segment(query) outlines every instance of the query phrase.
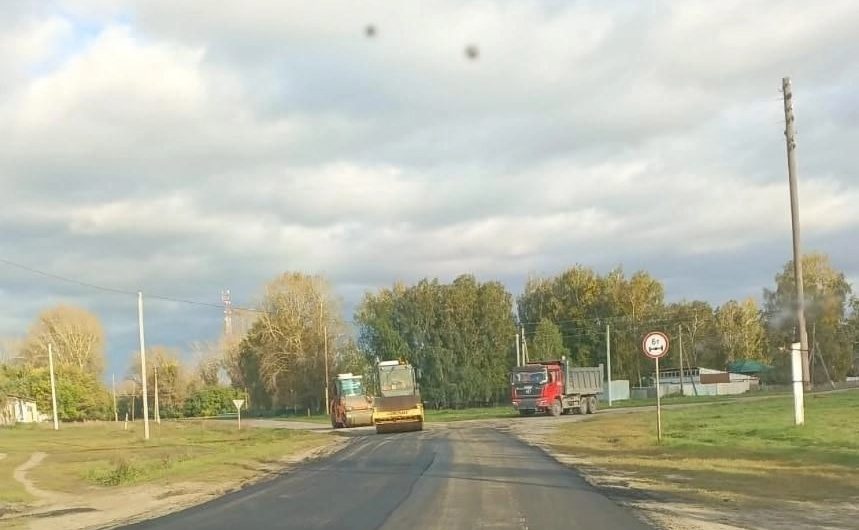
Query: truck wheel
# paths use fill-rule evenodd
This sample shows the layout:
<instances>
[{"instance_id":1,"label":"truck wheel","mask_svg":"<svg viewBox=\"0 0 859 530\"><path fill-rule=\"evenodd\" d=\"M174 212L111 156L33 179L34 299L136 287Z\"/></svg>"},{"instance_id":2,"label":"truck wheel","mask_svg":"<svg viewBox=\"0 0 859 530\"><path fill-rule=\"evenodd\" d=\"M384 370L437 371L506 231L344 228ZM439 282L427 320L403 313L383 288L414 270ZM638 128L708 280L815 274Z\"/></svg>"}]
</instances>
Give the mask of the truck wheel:
<instances>
[{"instance_id":1,"label":"truck wheel","mask_svg":"<svg viewBox=\"0 0 859 530\"><path fill-rule=\"evenodd\" d=\"M581 398L580 401L579 414L588 414L589 412L589 402L587 398Z\"/></svg>"},{"instance_id":2,"label":"truck wheel","mask_svg":"<svg viewBox=\"0 0 859 530\"><path fill-rule=\"evenodd\" d=\"M588 414L592 414L596 413L597 409L597 401L596 397L592 396L588 398Z\"/></svg>"},{"instance_id":3,"label":"truck wheel","mask_svg":"<svg viewBox=\"0 0 859 530\"><path fill-rule=\"evenodd\" d=\"M551 406L549 407L548 412L551 416L558 416L561 414L562 410L562 406L560 402L560 401L555 400L557 401L553 402Z\"/></svg>"}]
</instances>

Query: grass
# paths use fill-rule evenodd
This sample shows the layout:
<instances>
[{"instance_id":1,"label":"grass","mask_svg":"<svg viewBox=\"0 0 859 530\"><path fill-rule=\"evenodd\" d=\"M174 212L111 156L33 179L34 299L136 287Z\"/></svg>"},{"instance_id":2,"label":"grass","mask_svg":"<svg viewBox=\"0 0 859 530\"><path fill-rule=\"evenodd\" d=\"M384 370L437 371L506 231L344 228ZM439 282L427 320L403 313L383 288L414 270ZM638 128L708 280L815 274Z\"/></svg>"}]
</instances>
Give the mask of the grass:
<instances>
[{"instance_id":1,"label":"grass","mask_svg":"<svg viewBox=\"0 0 859 530\"><path fill-rule=\"evenodd\" d=\"M509 404L489 407L473 407L457 409L425 409L425 418L428 423L441 422L448 422L483 419L500 419L518 417L518 413ZM730 402L757 396L766 396L770 394L748 393L734 396L684 396L662 397L662 405L723 402ZM329 416L316 414L309 416L300 415L270 418L280 421L305 422L320 424L330 424ZM652 406L656 405L656 399L646 399L615 401L612 409ZM607 403L601 401L600 408L608 409Z\"/></svg>"},{"instance_id":2,"label":"grass","mask_svg":"<svg viewBox=\"0 0 859 530\"><path fill-rule=\"evenodd\" d=\"M656 444L655 413L597 415L587 421L561 425L550 441L555 448L632 483L641 482L649 489L669 491L682 497L738 502L840 500L856 500L859 494L859 392L806 396L806 425L799 427L793 425L792 398L786 396L763 400L719 403L711 406L663 410L663 444Z\"/></svg>"},{"instance_id":3,"label":"grass","mask_svg":"<svg viewBox=\"0 0 859 530\"><path fill-rule=\"evenodd\" d=\"M121 424L106 423L88 424L63 424L57 433L44 425L22 425L2 430L3 450L8 456L0 462L0 502L13 503L32 500L20 483L13 479L13 468L27 460L32 453L39 451L47 453L46 459L27 474L38 488L76 494L89 487L108 487L147 483L165 484L178 481L218 481L249 478L260 471L265 465L276 462L289 454L317 446L326 439L325 435L286 429L245 429L238 432L234 426L215 421L152 423L150 441L143 441L142 424L130 425L128 431L123 430Z\"/></svg>"}]
</instances>

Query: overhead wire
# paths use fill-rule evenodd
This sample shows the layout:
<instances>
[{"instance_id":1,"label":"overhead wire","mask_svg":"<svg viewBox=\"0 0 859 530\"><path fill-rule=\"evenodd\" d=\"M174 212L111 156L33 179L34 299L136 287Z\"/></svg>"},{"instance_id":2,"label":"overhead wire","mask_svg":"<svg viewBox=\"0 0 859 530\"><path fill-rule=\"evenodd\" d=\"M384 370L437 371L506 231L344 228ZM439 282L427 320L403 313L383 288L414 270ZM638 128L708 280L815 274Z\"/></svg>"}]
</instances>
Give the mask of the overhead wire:
<instances>
[{"instance_id":1,"label":"overhead wire","mask_svg":"<svg viewBox=\"0 0 859 530\"><path fill-rule=\"evenodd\" d=\"M53 273L48 272L25 265L0 257L0 263L35 274L84 287L121 295L137 296L138 292L130 290L106 286L80 280ZM146 294L146 299L154 299L158 300L213 308L223 309L223 305L219 304L156 294ZM249 307L233 306L233 311L242 311L266 313L263 309Z\"/></svg>"}]
</instances>

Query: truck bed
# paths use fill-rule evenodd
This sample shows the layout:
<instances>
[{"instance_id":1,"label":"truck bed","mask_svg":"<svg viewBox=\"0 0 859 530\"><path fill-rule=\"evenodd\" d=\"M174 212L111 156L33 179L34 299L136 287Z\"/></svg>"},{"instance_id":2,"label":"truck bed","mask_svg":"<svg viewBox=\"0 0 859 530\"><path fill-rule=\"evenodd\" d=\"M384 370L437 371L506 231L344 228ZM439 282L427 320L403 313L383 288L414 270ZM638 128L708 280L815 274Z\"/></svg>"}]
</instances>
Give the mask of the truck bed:
<instances>
[{"instance_id":1,"label":"truck bed","mask_svg":"<svg viewBox=\"0 0 859 530\"><path fill-rule=\"evenodd\" d=\"M567 369L565 389L565 394L577 394L588 395L603 393L603 371L602 366L596 367L574 367L567 365Z\"/></svg>"}]
</instances>

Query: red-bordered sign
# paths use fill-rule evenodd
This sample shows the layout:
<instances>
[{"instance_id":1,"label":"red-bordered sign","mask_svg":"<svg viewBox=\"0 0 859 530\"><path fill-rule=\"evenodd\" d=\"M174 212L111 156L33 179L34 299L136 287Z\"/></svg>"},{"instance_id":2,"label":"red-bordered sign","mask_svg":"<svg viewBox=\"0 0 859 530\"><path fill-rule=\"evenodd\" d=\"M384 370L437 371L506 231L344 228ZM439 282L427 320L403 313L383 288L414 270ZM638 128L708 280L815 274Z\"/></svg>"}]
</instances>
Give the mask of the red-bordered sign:
<instances>
[{"instance_id":1,"label":"red-bordered sign","mask_svg":"<svg viewBox=\"0 0 859 530\"><path fill-rule=\"evenodd\" d=\"M649 358L656 359L665 355L669 350L669 338L665 333L659 332L649 332L644 338L642 344L643 353Z\"/></svg>"}]
</instances>

